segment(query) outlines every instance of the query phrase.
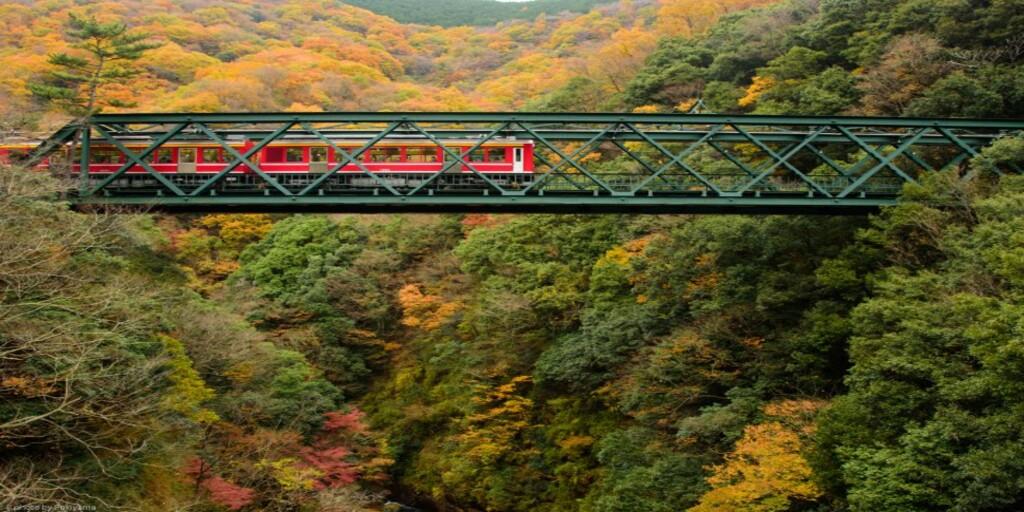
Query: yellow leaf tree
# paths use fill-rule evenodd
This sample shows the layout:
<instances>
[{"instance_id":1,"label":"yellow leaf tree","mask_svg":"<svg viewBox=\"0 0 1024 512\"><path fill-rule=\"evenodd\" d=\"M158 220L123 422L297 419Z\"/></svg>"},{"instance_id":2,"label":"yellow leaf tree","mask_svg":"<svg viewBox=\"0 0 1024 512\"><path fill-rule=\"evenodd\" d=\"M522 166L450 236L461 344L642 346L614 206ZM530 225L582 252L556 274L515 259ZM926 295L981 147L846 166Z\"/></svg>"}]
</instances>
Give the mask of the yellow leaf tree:
<instances>
[{"instance_id":1,"label":"yellow leaf tree","mask_svg":"<svg viewBox=\"0 0 1024 512\"><path fill-rule=\"evenodd\" d=\"M168 361L169 370L167 377L171 384L170 388L164 397L162 403L165 408L175 412L194 422L204 424L216 422L220 419L215 412L201 405L214 397L214 391L208 387L196 370L194 369L182 343L177 339L164 335L159 335L158 339L162 342Z\"/></svg>"},{"instance_id":2,"label":"yellow leaf tree","mask_svg":"<svg viewBox=\"0 0 1024 512\"><path fill-rule=\"evenodd\" d=\"M655 26L659 34L664 36L691 37L702 34L709 28L722 16L729 13L769 3L775 0L658 0L659 7Z\"/></svg>"},{"instance_id":3,"label":"yellow leaf tree","mask_svg":"<svg viewBox=\"0 0 1024 512\"><path fill-rule=\"evenodd\" d=\"M803 400L770 405L764 410L771 420L764 423L748 426L732 452L726 456L723 464L714 466L708 482L712 487L689 512L775 512L787 510L793 501L813 501L824 494L814 481L812 469L802 454L803 437L813 430L813 413L821 406L820 402Z\"/></svg>"},{"instance_id":4,"label":"yellow leaf tree","mask_svg":"<svg viewBox=\"0 0 1024 512\"><path fill-rule=\"evenodd\" d=\"M398 291L398 301L402 308L402 324L409 327L420 328L427 331L437 330L449 319L462 308L462 304L458 302L445 302L441 296L423 293L417 284L408 284Z\"/></svg>"}]
</instances>

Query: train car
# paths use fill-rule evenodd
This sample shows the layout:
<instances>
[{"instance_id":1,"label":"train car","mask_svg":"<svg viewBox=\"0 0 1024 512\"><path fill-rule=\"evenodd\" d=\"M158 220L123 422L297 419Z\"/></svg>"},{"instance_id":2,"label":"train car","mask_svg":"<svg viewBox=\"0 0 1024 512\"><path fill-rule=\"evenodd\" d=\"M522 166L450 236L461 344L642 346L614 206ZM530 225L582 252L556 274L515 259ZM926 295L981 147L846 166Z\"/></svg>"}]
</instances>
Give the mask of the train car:
<instances>
[{"instance_id":1,"label":"train car","mask_svg":"<svg viewBox=\"0 0 1024 512\"><path fill-rule=\"evenodd\" d=\"M453 192L479 190L487 185L474 171L487 175L487 181L512 188L529 186L534 177L533 140L491 139L473 149L480 141L471 139L445 140L443 149L425 138L389 138L380 141L359 156L359 165L376 176L367 176L360 167L348 161L331 146L317 139L286 137L266 145L248 159L284 187L298 191L317 181L320 176L342 163L347 162L319 188L323 191L341 192L379 188L382 184L401 189L412 189L430 180L433 189ZM177 140L167 142L147 156L146 161L150 167L184 190L192 190L203 185L209 176L223 171L236 157L216 142ZM113 145L102 141L95 141L90 145L88 173L90 182L100 182L127 164L127 157ZM262 193L267 185L247 164L237 166L210 191ZM107 190L147 192L165 187L142 166L135 164L105 186ZM0 162L16 163L26 159L34 144L0 144ZM123 138L118 141L134 154L142 154L152 142L147 138ZM367 140L336 138L331 143L351 155L366 144ZM228 140L228 147L243 155L255 146L249 139ZM81 177L80 147L70 162L71 175ZM67 156L57 153L37 165L44 170L52 163L64 161ZM447 172L439 178L432 176L447 168ZM461 156L463 163L456 162Z\"/></svg>"},{"instance_id":2,"label":"train car","mask_svg":"<svg viewBox=\"0 0 1024 512\"><path fill-rule=\"evenodd\" d=\"M392 139L379 142L361 155L361 162L369 171L387 173L424 173L439 172L455 159L454 155L462 155L480 173L533 173L533 141L511 140L499 140L489 141L470 153L476 140L446 141L446 151L429 141ZM345 160L332 149L319 141L281 141L273 143L261 151L259 165L265 173L324 172ZM350 154L363 146L365 142L347 140L336 142L337 146ZM341 172L360 172L356 165L349 163L342 168ZM466 173L471 172L469 167L463 164L456 168Z\"/></svg>"},{"instance_id":3,"label":"train car","mask_svg":"<svg viewBox=\"0 0 1024 512\"><path fill-rule=\"evenodd\" d=\"M17 141L4 143L0 141L0 164L9 165L16 165L28 160L32 150L34 150L39 142ZM47 167L47 161L45 160L36 165L40 167Z\"/></svg>"},{"instance_id":4,"label":"train car","mask_svg":"<svg viewBox=\"0 0 1024 512\"><path fill-rule=\"evenodd\" d=\"M477 141L470 140L444 141L447 151L428 141L411 139L387 139L376 144L361 155L360 161L368 171L383 173L438 173L455 159L453 155L465 155L465 159L480 173L508 173L517 174L533 172L533 141L505 139L488 141L470 153ZM270 174L324 173L345 160L333 148L318 140L285 140L271 142L250 159L264 172ZM148 162L156 172L172 174L212 174L222 171L235 157L214 142L168 142L151 154ZM105 174L115 172L126 163L126 157L112 145L94 143L90 148L89 174ZM351 154L363 146L366 141L352 140L332 141L341 149ZM237 153L243 154L252 148L252 141L229 143ZM140 154L148 145L143 142L125 142L125 148ZM339 172L362 172L355 164L348 163ZM147 173L141 166L135 165L128 169L127 174ZM244 165L234 168L233 173L251 173L252 169ZM77 174L81 170L77 157L72 160L72 171ZM468 165L460 164L457 169L464 173L472 173Z\"/></svg>"}]
</instances>

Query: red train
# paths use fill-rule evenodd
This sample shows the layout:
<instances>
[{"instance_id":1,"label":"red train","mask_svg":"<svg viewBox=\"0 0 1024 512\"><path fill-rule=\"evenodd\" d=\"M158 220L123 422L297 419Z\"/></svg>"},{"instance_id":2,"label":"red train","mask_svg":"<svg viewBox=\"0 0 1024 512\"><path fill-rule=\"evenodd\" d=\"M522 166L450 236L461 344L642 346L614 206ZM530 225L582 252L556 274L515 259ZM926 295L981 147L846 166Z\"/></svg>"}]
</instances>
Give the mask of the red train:
<instances>
[{"instance_id":1,"label":"red train","mask_svg":"<svg viewBox=\"0 0 1024 512\"><path fill-rule=\"evenodd\" d=\"M32 150L36 147L37 143L25 142L12 142L10 143L0 143L0 164L18 163L27 159ZM45 165L45 161L44 163L40 165Z\"/></svg>"},{"instance_id":2,"label":"red train","mask_svg":"<svg viewBox=\"0 0 1024 512\"><path fill-rule=\"evenodd\" d=\"M368 170L378 173L437 173L454 159L439 147L429 141L412 139L385 139L361 155L361 161ZM266 173L287 175L324 173L342 161L333 148L318 140L295 140L285 139L270 143L250 159ZM454 153L465 156L475 169L482 173L507 174L525 174L533 172L533 142L528 140L500 139L488 141L473 151L469 151L478 141L466 140L445 141L446 147ZM174 175L192 175L213 174L222 170L235 158L216 143L207 142L171 141L158 148L148 159L153 169L163 174ZM112 145L94 142L90 148L89 174L101 175L116 172L126 161L126 157ZM27 143L0 145L0 163L15 163L24 159L35 146ZM363 146L366 141L346 139L333 141L338 147L350 153ZM122 142L126 148L138 154L148 147L148 141L128 141ZM228 144L242 155L254 145L249 140ZM147 171L136 164L127 170L127 175L144 175ZM356 165L348 164L339 171L345 173L362 173ZM252 170L243 164L234 169L233 174L253 174ZM447 173L471 173L469 167L463 164ZM72 173L81 172L77 157L72 162Z\"/></svg>"}]
</instances>

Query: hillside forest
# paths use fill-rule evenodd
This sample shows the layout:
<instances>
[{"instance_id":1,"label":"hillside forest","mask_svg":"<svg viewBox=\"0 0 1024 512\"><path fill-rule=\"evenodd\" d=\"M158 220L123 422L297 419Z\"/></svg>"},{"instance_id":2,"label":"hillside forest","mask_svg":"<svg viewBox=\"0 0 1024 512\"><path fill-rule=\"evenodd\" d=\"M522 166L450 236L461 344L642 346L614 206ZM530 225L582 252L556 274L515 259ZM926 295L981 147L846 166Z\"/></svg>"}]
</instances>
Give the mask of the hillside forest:
<instances>
[{"instance_id":1,"label":"hillside forest","mask_svg":"<svg viewBox=\"0 0 1024 512\"><path fill-rule=\"evenodd\" d=\"M88 510L220 511L861 512L894 511L1010 512L1024 509L1024 177L991 171L1024 165L1024 138L1004 137L965 164L971 178L940 172L904 189L902 202L869 217L565 215L175 215L73 212L54 198L62 184L50 175L0 167L0 507L84 507ZM120 79L103 83L96 95L102 111L603 111L795 114L1021 118L1024 111L1024 0L620 0L616 2L539 1L526 16L443 21L393 2L364 2L268 0L0 1L0 138L37 137L68 121L68 113L32 91L53 75L52 54L78 51L67 27L72 18L120 21L152 44Z\"/></svg>"}]
</instances>

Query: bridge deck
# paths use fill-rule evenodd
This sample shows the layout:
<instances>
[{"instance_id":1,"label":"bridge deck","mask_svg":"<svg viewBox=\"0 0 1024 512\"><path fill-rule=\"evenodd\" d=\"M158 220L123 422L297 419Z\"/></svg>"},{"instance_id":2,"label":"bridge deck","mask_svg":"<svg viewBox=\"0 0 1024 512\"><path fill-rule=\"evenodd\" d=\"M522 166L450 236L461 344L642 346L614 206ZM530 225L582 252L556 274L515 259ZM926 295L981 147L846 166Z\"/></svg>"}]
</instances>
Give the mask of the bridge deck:
<instances>
[{"instance_id":1,"label":"bridge deck","mask_svg":"<svg viewBox=\"0 0 1024 512\"><path fill-rule=\"evenodd\" d=\"M252 196L176 197L126 196L77 200L73 202L77 209L114 206L167 212L188 213L232 212L239 213L554 213L707 214L758 214L857 215L876 212L880 207L896 203L896 198L854 198L850 199L791 197L748 197L736 198L689 196L622 197L583 195L550 194L543 196L476 196L454 195L416 196L316 196L312 197Z\"/></svg>"}]
</instances>

